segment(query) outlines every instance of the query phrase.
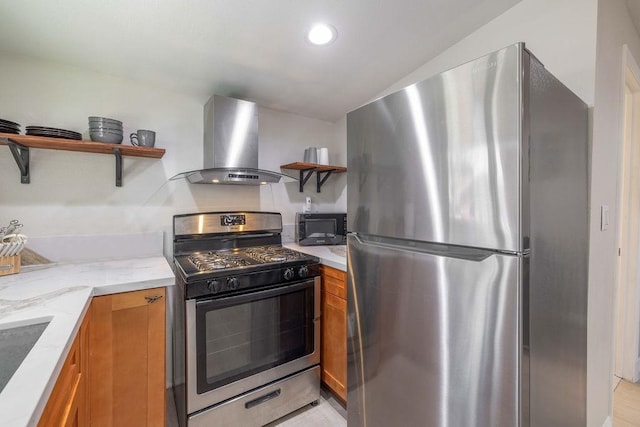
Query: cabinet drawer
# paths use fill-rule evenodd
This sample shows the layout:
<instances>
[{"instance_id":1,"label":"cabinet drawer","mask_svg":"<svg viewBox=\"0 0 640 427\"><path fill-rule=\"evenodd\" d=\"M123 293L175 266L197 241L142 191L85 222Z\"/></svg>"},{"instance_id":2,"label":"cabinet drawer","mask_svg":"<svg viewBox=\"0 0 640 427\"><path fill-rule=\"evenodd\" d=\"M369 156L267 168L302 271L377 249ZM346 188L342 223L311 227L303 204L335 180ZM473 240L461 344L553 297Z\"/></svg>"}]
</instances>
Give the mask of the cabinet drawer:
<instances>
[{"instance_id":1,"label":"cabinet drawer","mask_svg":"<svg viewBox=\"0 0 640 427\"><path fill-rule=\"evenodd\" d=\"M53 389L48 402L39 421L39 426L66 425L71 413L75 411L75 407L77 407L77 396L81 387L81 364L80 341L81 334L78 334L74 341Z\"/></svg>"},{"instance_id":2,"label":"cabinet drawer","mask_svg":"<svg viewBox=\"0 0 640 427\"><path fill-rule=\"evenodd\" d=\"M327 292L337 296L345 299L347 298L346 277L346 273L340 270L335 269L331 267L321 266L320 270L322 277L322 282L323 289Z\"/></svg>"},{"instance_id":3,"label":"cabinet drawer","mask_svg":"<svg viewBox=\"0 0 640 427\"><path fill-rule=\"evenodd\" d=\"M156 302L160 302L164 306L164 300L165 292L164 288L154 288L145 290L114 294L109 296L111 301L111 310L114 311L125 310L140 307L145 307Z\"/></svg>"}]
</instances>

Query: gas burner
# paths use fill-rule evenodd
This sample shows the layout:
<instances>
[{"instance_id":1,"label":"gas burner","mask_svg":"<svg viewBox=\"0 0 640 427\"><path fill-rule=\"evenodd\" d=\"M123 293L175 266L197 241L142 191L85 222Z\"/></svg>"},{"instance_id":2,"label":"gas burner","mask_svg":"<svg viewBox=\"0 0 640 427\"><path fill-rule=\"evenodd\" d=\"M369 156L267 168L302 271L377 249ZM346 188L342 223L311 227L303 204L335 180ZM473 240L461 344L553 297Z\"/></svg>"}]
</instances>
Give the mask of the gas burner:
<instances>
[{"instance_id":1,"label":"gas burner","mask_svg":"<svg viewBox=\"0 0 640 427\"><path fill-rule=\"evenodd\" d=\"M257 261L265 263L276 262L295 261L307 257L306 255L280 246L262 246L258 247L253 247L245 249L245 254L249 257Z\"/></svg>"},{"instance_id":2,"label":"gas burner","mask_svg":"<svg viewBox=\"0 0 640 427\"><path fill-rule=\"evenodd\" d=\"M235 268L250 265L250 262L239 256L231 253L219 252L208 252L204 253L197 253L189 256L188 258L196 267L200 271L222 270L228 268Z\"/></svg>"}]
</instances>

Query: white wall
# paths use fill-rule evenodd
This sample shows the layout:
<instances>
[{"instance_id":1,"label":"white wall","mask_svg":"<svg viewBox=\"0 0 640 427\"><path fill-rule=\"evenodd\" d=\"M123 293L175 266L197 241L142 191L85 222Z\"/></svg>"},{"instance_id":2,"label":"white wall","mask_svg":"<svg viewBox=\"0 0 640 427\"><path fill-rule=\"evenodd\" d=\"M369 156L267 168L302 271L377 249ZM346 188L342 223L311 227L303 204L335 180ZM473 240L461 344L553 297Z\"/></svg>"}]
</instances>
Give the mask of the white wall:
<instances>
[{"instance_id":1,"label":"white wall","mask_svg":"<svg viewBox=\"0 0 640 427\"><path fill-rule=\"evenodd\" d=\"M590 241L589 338L591 344L589 348L589 419L594 421L591 425L600 426L612 411L611 396L613 365L613 345L615 290L614 278L617 259L617 242L618 212L616 199L619 171L619 150L622 137L623 115L621 91L623 82L622 59L622 47L626 43L636 60L640 62L640 39L631 20L624 0L600 0L598 8L598 31L596 67L595 102L593 117L591 212L592 217ZM599 210L601 205L609 205L611 224L607 232L600 231Z\"/></svg>"},{"instance_id":2,"label":"white wall","mask_svg":"<svg viewBox=\"0 0 640 427\"><path fill-rule=\"evenodd\" d=\"M551 72L589 105L593 105L593 85L595 73L596 15L597 0L523 0L498 17L452 46L413 72L404 77L378 95L382 96L446 70L517 42L525 42L526 46L544 65Z\"/></svg>"},{"instance_id":3,"label":"white wall","mask_svg":"<svg viewBox=\"0 0 640 427\"><path fill-rule=\"evenodd\" d=\"M346 165L346 134L343 138L337 131L338 127L336 124L261 108L259 114L261 139L260 144L260 167L271 170L280 170L279 165L303 160L304 147L328 147L330 164ZM312 211L346 211L346 203L338 201L343 189L346 185L345 173L330 176L321 189L321 193L317 193L315 175L306 183L303 194L299 192L299 182L290 180L282 185L261 186L261 209L279 211L283 213L284 224L293 224L296 211L301 211L306 196L312 197ZM282 172L299 178L299 170L283 170ZM285 211L280 208L283 200L290 204Z\"/></svg>"},{"instance_id":4,"label":"white wall","mask_svg":"<svg viewBox=\"0 0 640 427\"><path fill-rule=\"evenodd\" d=\"M23 124L58 127L81 131L88 140L87 116L105 116L123 120L126 134L141 128L157 130L156 146L167 150L162 160L124 158L123 188L114 187L115 162L113 156L72 152L31 149L31 185L20 184L19 172L7 147L0 147L0 224L16 217L25 224L24 233L34 236L129 233L165 230L165 249L170 247L172 214L227 209L273 210L283 213L285 223L292 223L295 210L301 210L303 196L298 193L296 183L278 184L262 187L215 185L190 185L185 180L167 181L174 174L202 167L203 104L206 100L138 82L53 63L17 57L3 56L0 67L0 117ZM334 160L345 141L339 141L333 124L296 115L260 108L260 167L280 171L280 165L301 159L306 146L329 146ZM347 204L333 206L342 190L338 180L330 178L319 196L311 184L305 189L320 209L345 210Z\"/></svg>"},{"instance_id":5,"label":"white wall","mask_svg":"<svg viewBox=\"0 0 640 427\"><path fill-rule=\"evenodd\" d=\"M599 216L598 205L603 204L614 205L617 152L611 146L611 130L617 126L617 96L612 91L619 83L619 66L621 39L633 36L628 18L624 19L623 0L601 0L598 12L598 0L523 0L523 1L391 86L377 96L382 96L435 74L517 42L524 42L529 50L561 81L592 107L596 105L596 126L593 144L592 173L596 178L591 193L591 232L589 278L587 424L591 427L601 427L611 412L610 401L611 330L612 272L612 232L598 233ZM600 34L604 23L605 31L615 30L615 42L607 37L603 40ZM596 39L598 43L598 88L596 91ZM605 78L609 81L605 90L602 86ZM606 110L598 116L598 110Z\"/></svg>"}]
</instances>

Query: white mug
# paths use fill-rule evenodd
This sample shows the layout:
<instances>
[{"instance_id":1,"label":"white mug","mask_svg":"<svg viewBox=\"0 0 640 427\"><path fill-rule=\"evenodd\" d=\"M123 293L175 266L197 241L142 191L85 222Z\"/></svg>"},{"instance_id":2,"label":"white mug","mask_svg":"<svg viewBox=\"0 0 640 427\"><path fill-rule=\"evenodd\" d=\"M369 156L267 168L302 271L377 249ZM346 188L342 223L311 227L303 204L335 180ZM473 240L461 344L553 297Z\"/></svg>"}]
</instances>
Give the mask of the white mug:
<instances>
[{"instance_id":1,"label":"white mug","mask_svg":"<svg viewBox=\"0 0 640 427\"><path fill-rule=\"evenodd\" d=\"M316 149L318 153L317 156L318 160L317 163L323 165L328 165L329 163L329 157L328 148L324 147Z\"/></svg>"}]
</instances>

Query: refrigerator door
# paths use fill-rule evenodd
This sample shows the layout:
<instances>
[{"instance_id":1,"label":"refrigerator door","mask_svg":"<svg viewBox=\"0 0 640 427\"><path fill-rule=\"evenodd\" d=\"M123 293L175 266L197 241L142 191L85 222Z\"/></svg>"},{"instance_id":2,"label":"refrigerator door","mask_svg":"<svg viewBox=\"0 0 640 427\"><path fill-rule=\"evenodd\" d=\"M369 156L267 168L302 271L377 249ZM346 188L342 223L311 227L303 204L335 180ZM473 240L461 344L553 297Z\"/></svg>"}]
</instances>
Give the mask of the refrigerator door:
<instances>
[{"instance_id":1,"label":"refrigerator door","mask_svg":"<svg viewBox=\"0 0 640 427\"><path fill-rule=\"evenodd\" d=\"M349 231L367 234L518 252L523 250L519 228L520 170L520 137L523 111L521 107L521 45L514 45L398 91L347 114L348 200Z\"/></svg>"},{"instance_id":2,"label":"refrigerator door","mask_svg":"<svg viewBox=\"0 0 640 427\"><path fill-rule=\"evenodd\" d=\"M521 338L519 334L520 302L520 271L523 258L480 250L371 238L351 234L348 238L348 426L354 427L423 426L452 427L466 426L483 427L519 427L520 363Z\"/></svg>"}]
</instances>

